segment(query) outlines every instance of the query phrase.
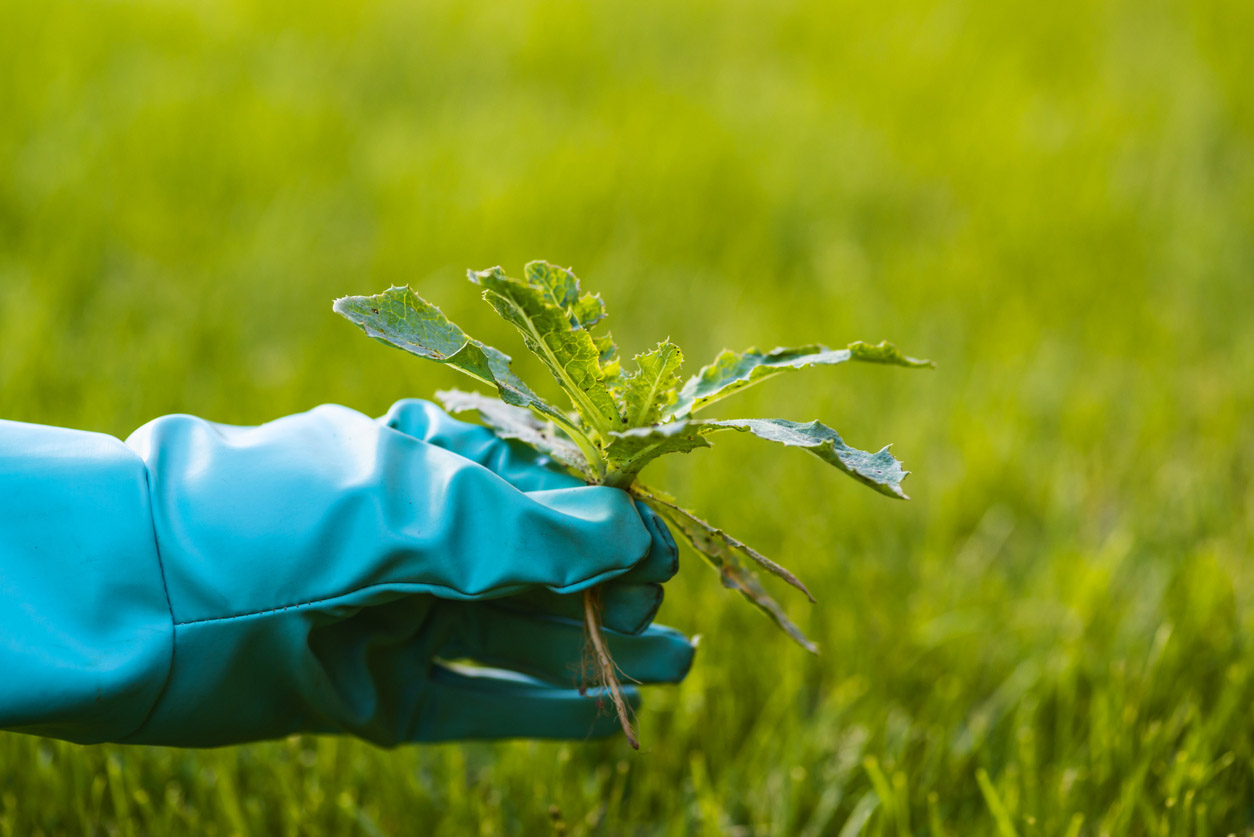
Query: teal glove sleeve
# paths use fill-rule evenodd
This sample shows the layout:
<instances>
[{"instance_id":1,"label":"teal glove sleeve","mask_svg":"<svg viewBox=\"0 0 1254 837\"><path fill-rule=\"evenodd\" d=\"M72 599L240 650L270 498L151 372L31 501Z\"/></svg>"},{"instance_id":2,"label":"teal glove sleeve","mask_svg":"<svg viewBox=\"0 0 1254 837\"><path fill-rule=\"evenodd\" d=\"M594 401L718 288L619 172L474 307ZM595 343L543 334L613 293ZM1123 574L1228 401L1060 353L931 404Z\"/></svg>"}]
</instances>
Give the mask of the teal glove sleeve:
<instances>
[{"instance_id":1,"label":"teal glove sleeve","mask_svg":"<svg viewBox=\"0 0 1254 837\"><path fill-rule=\"evenodd\" d=\"M324 407L254 428L225 427L183 415L158 419L121 444L92 434L8 424L0 429L0 492L18 500L0 511L0 594L9 602L0 618L0 663L17 676L0 689L0 726L77 740L211 746L305 732L348 732L388 746L406 741L525 736L570 738L610 733L615 723L573 688L583 640L581 625L570 617L573 594L603 581L613 619L609 645L628 675L644 683L679 681L691 663L692 646L674 630L646 626L657 607L656 585L674 572L674 546L663 526L616 489L585 487L544 467L544 461L418 402L403 402L379 422L340 407ZM457 659L471 659L506 671L460 668Z\"/></svg>"},{"instance_id":2,"label":"teal glove sleeve","mask_svg":"<svg viewBox=\"0 0 1254 837\"><path fill-rule=\"evenodd\" d=\"M145 464L119 440L98 434L0 421L0 672L0 728L88 743L122 738L140 726L161 692L174 650L174 628L164 588L149 507Z\"/></svg>"}]
</instances>

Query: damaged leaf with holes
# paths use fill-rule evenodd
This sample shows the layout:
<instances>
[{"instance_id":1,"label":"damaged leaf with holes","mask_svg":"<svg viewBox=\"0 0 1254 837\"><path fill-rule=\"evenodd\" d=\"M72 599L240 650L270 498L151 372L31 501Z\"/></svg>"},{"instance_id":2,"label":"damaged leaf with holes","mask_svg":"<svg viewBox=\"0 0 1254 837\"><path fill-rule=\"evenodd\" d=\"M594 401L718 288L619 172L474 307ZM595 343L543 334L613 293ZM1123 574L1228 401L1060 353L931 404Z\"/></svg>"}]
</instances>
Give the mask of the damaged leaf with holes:
<instances>
[{"instance_id":1,"label":"damaged leaf with holes","mask_svg":"<svg viewBox=\"0 0 1254 837\"><path fill-rule=\"evenodd\" d=\"M698 418L694 415L752 385L806 369L857 362L915 368L932 366L931 362L906 356L890 343L853 342L840 349L814 344L770 349L725 350L685 381L680 375L684 354L669 338L634 356L626 369L609 331L601 326L607 312L601 296L585 291L573 271L544 261L527 263L520 279L497 267L467 273L493 311L517 329L523 345L545 365L564 401L555 402L537 393L513 372L508 354L474 339L408 287L394 287L377 295L345 297L334 302L334 310L381 342L459 370L489 388L489 392L442 391L436 395L450 413L474 413L498 435L534 447L554 465L590 483L622 488L652 508L714 569L724 587L739 593L802 647L817 654L817 648L764 587L759 569L814 600L802 582L786 568L679 504L675 499L639 483L640 472L660 456L712 447L710 436L731 429L781 446L800 449L884 495L907 500L901 484L908 473L886 446L873 453L852 447L831 427L818 421L801 422L778 418ZM637 743L611 660L599 665L600 685L610 692L629 742ZM599 644L600 630L593 607L584 607L590 641Z\"/></svg>"}]
</instances>

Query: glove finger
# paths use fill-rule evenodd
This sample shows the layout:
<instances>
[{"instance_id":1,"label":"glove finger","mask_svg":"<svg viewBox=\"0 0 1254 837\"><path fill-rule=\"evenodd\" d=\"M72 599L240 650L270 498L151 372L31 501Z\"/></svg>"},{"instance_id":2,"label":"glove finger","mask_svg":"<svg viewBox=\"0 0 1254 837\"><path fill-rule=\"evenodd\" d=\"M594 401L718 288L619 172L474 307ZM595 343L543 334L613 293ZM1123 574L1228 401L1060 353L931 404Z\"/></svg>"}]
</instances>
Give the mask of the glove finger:
<instances>
[{"instance_id":1,"label":"glove finger","mask_svg":"<svg viewBox=\"0 0 1254 837\"><path fill-rule=\"evenodd\" d=\"M601 586L601 618L604 626L619 633L638 634L652 622L663 600L663 587L659 584L629 584L614 580ZM555 593L546 589L537 589L509 597L506 601L510 607L582 621L583 617L583 598L579 595Z\"/></svg>"},{"instance_id":2,"label":"glove finger","mask_svg":"<svg viewBox=\"0 0 1254 837\"><path fill-rule=\"evenodd\" d=\"M585 485L582 480L554 469L549 458L520 443L500 439L487 428L454 419L432 402L416 399L405 399L396 403L378 422L387 427L457 454L496 473L520 491L550 490Z\"/></svg>"},{"instance_id":3,"label":"glove finger","mask_svg":"<svg viewBox=\"0 0 1254 837\"><path fill-rule=\"evenodd\" d=\"M594 681L596 671L585 662L587 640L582 622L552 617L543 617L486 604L466 609L461 634L439 652L445 658L469 658L488 665L506 668L566 686L577 686ZM685 636L669 627L654 626L634 637L611 631L602 631L608 649L624 680L642 684L677 683L685 677L691 667L695 650Z\"/></svg>"},{"instance_id":4,"label":"glove finger","mask_svg":"<svg viewBox=\"0 0 1254 837\"><path fill-rule=\"evenodd\" d=\"M675 542L662 519L645 505L637 501L636 508L651 536L650 552L643 561L625 574L601 587L601 618L605 626L620 633L637 634L644 630L656 615L663 598L661 583L673 577L678 568L678 555ZM583 621L583 597L557 594L547 590L535 590L510 599L510 605Z\"/></svg>"},{"instance_id":5,"label":"glove finger","mask_svg":"<svg viewBox=\"0 0 1254 837\"><path fill-rule=\"evenodd\" d=\"M620 728L607 699L592 693L584 696L574 689L564 689L515 673L437 664L432 667L431 677L424 690L421 710L410 740L428 742L458 740L521 738L578 739L605 737L618 732ZM627 685L623 693L633 709L640 705L639 691Z\"/></svg>"},{"instance_id":6,"label":"glove finger","mask_svg":"<svg viewBox=\"0 0 1254 837\"><path fill-rule=\"evenodd\" d=\"M465 488L451 488L448 500L430 504L445 509L433 526L412 525L395 532L386 532L378 553L390 557L384 569L389 577L369 585L371 595L391 596L398 593L428 593L441 598L472 601L508 597L544 588L566 596L612 580L633 568L647 556L651 541L627 495L615 488L592 486L526 494L515 492L493 476L501 491L488 490L490 486L468 484L479 481L474 471L464 471ZM429 547L433 529L442 527L456 531L437 533L437 549ZM364 598L366 585L357 585L357 600Z\"/></svg>"},{"instance_id":7,"label":"glove finger","mask_svg":"<svg viewBox=\"0 0 1254 837\"><path fill-rule=\"evenodd\" d=\"M643 561L617 580L621 582L639 584L646 583L662 583L673 577L678 572L678 548L668 528L660 516L643 503L637 501L635 505L646 528L649 532L652 540L649 553Z\"/></svg>"}]
</instances>

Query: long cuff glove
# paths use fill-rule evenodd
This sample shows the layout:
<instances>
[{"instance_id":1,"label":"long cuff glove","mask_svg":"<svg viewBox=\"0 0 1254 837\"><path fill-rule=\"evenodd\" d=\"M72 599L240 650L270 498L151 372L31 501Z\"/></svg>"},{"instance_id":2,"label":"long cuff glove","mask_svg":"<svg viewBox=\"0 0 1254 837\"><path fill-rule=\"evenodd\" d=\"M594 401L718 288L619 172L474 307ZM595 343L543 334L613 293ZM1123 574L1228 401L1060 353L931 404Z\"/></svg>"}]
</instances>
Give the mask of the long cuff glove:
<instances>
[{"instance_id":1,"label":"long cuff glove","mask_svg":"<svg viewBox=\"0 0 1254 837\"><path fill-rule=\"evenodd\" d=\"M0 727L87 743L98 741L213 746L306 732L347 732L388 746L407 741L513 737L581 738L612 733L616 723L576 689L583 641L578 591L603 582L603 613L612 652L628 677L645 684L679 681L690 666L693 648L674 630L648 626L661 600L660 584L675 572L675 545L659 520L615 489L586 486L546 468L542 459L450 418L425 402L405 401L378 421L332 405L253 428L225 427L187 416L159 418L122 442L96 434L0 421ZM493 669L459 667L464 658Z\"/></svg>"}]
</instances>

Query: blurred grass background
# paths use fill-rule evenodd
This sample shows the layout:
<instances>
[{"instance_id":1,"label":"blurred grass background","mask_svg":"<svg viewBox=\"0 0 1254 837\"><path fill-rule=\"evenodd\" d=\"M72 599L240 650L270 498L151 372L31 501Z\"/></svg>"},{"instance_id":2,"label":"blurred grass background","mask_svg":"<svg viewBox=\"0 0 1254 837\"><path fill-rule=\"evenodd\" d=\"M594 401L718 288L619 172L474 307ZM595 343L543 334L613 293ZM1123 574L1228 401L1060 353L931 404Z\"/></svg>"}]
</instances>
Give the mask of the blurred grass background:
<instances>
[{"instance_id":1,"label":"blurred grass background","mask_svg":"<svg viewBox=\"0 0 1254 837\"><path fill-rule=\"evenodd\" d=\"M408 282L483 340L518 349L463 280L464 269L546 258L570 265L608 300L617 341L631 354L668 335L686 348L691 372L721 348L885 338L940 365L935 372L843 367L753 389L723 411L824 420L864 449L889 443L912 470L909 504L883 499L809 459L733 438L663 468L662 484L798 571L821 604L779 594L825 652L812 659L720 587L691 554L660 620L705 637L694 672L680 688L648 693L639 756L618 742L434 746L386 752L349 740L301 739L207 752L72 745L0 735L0 834L290 833L892 835L1254 834L1254 326L1254 3L886 1L881 3L515 0L498 3L1 2L0 29L0 416L120 434L169 411L249 424L334 401L377 415L398 397L427 395L457 379L370 341L329 311L332 298Z\"/></svg>"}]
</instances>

